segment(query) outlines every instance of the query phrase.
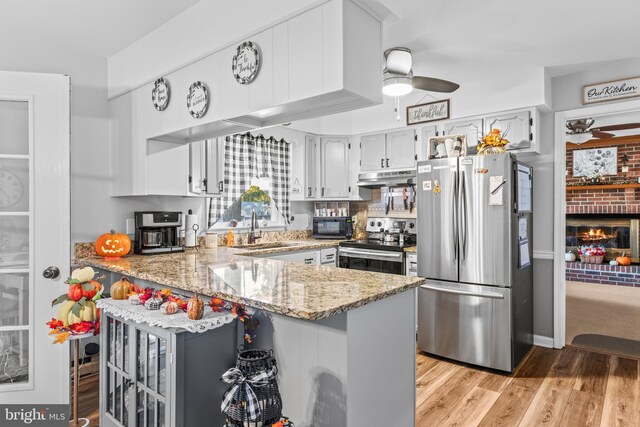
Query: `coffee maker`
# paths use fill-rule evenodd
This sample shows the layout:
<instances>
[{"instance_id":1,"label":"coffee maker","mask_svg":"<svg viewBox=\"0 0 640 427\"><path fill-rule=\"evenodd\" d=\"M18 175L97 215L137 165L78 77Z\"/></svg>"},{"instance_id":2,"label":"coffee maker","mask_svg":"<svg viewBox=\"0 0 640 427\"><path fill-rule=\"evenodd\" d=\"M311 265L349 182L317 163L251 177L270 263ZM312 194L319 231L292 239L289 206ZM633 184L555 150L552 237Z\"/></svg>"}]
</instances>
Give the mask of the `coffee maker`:
<instances>
[{"instance_id":1,"label":"coffee maker","mask_svg":"<svg viewBox=\"0 0 640 427\"><path fill-rule=\"evenodd\" d=\"M135 226L135 239L134 254L155 254L179 252L184 252L184 247L179 244L179 230L182 225L182 212L177 212L158 211L154 212L134 212Z\"/></svg>"}]
</instances>

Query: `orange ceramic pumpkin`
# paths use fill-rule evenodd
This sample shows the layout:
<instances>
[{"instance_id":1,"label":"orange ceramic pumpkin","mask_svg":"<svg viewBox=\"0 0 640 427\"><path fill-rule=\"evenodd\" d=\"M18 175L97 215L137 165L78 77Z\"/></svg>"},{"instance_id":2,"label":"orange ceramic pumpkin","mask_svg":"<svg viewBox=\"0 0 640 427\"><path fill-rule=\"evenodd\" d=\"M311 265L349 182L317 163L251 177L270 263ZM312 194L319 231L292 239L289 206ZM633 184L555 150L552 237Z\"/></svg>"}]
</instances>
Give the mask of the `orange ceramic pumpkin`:
<instances>
[{"instance_id":1,"label":"orange ceramic pumpkin","mask_svg":"<svg viewBox=\"0 0 640 427\"><path fill-rule=\"evenodd\" d=\"M101 285L96 281L90 280L84 283L78 283L70 285L68 291L68 298L74 301L79 301L83 296L87 300L91 300L101 289ZM89 289L86 288L89 287Z\"/></svg>"},{"instance_id":2,"label":"orange ceramic pumpkin","mask_svg":"<svg viewBox=\"0 0 640 427\"><path fill-rule=\"evenodd\" d=\"M202 299L198 297L197 293L192 297L190 298L187 307L187 312L189 319L194 320L198 320L202 318L204 310L204 304Z\"/></svg>"},{"instance_id":3,"label":"orange ceramic pumpkin","mask_svg":"<svg viewBox=\"0 0 640 427\"><path fill-rule=\"evenodd\" d=\"M629 266L631 263L631 258L624 255L626 254L623 251L622 256L616 258L616 263L617 261L618 265L625 266Z\"/></svg>"},{"instance_id":4,"label":"orange ceramic pumpkin","mask_svg":"<svg viewBox=\"0 0 640 427\"><path fill-rule=\"evenodd\" d=\"M111 297L115 300L124 300L128 298L131 293L133 289L133 285L129 279L124 276L122 279L112 284L110 294L111 292Z\"/></svg>"},{"instance_id":5,"label":"orange ceramic pumpkin","mask_svg":"<svg viewBox=\"0 0 640 427\"><path fill-rule=\"evenodd\" d=\"M117 233L111 229L111 232L100 235L95 243L95 249L97 254L104 257L121 257L127 255L131 248L131 239L125 234Z\"/></svg>"}]
</instances>

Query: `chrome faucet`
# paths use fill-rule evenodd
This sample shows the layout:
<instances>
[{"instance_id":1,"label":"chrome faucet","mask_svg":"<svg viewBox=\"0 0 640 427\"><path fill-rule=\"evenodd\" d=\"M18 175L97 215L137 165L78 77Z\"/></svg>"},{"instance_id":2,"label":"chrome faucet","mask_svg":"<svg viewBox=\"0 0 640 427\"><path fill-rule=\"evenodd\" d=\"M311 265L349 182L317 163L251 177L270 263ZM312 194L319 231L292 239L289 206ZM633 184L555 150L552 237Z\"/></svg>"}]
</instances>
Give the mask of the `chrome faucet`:
<instances>
[{"instance_id":1,"label":"chrome faucet","mask_svg":"<svg viewBox=\"0 0 640 427\"><path fill-rule=\"evenodd\" d=\"M252 212L251 225L250 230L248 238L248 244L255 244L257 240L261 238L262 237L262 233L260 230L259 234L256 233L256 229L259 228L258 219L255 210Z\"/></svg>"}]
</instances>

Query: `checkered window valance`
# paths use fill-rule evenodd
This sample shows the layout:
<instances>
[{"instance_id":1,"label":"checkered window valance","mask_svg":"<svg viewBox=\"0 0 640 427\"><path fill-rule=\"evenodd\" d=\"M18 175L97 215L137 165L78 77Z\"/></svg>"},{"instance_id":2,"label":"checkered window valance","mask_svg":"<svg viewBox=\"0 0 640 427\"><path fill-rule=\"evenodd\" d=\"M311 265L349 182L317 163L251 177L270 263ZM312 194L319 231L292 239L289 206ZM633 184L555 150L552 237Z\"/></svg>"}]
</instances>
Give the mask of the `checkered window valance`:
<instances>
[{"instance_id":1,"label":"checkered window valance","mask_svg":"<svg viewBox=\"0 0 640 427\"><path fill-rule=\"evenodd\" d=\"M288 224L290 216L290 202L289 197L290 179L289 145L284 139L278 140L272 137L266 139L261 135L254 137L249 133L226 136L224 151L225 155L224 168L224 192L220 198L212 198L210 202L208 227L212 226L235 201L239 200L243 193L249 189L252 178L269 177L271 182L271 188L269 194L273 200L277 209L282 213Z\"/></svg>"}]
</instances>

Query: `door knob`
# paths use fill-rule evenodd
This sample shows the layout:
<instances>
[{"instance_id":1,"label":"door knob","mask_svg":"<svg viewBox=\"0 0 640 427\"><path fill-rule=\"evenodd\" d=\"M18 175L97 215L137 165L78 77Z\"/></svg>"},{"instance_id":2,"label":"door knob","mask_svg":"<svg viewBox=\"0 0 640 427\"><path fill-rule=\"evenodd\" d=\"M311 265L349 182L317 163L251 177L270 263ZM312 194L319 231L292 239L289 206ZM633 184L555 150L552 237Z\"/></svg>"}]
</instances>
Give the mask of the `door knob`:
<instances>
[{"instance_id":1,"label":"door knob","mask_svg":"<svg viewBox=\"0 0 640 427\"><path fill-rule=\"evenodd\" d=\"M48 266L43 272L43 277L47 279L55 279L59 277L60 275L60 271L58 267L54 266Z\"/></svg>"}]
</instances>

